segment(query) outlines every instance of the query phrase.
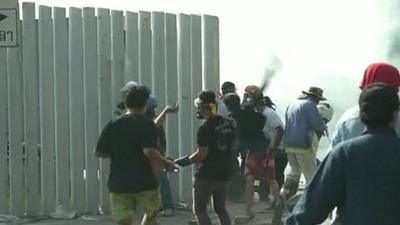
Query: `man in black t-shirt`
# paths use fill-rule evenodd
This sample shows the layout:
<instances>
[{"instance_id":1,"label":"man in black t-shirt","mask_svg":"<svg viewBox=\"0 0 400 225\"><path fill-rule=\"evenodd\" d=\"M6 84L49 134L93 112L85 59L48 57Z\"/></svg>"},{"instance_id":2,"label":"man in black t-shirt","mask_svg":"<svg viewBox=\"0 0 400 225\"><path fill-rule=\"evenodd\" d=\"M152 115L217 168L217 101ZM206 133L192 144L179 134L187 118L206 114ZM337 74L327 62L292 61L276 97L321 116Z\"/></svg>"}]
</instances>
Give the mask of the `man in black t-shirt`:
<instances>
[{"instance_id":1,"label":"man in black t-shirt","mask_svg":"<svg viewBox=\"0 0 400 225\"><path fill-rule=\"evenodd\" d=\"M214 210L218 217L221 225L230 225L231 221L225 205L226 199L228 180L229 182L232 172L233 150L236 146L237 139L233 121L217 115L216 97L214 93L210 91L202 91L199 96L195 101L198 111L198 115L206 120L199 128L197 134L197 141L198 147L196 152L189 156L185 156L175 161L179 166L186 166L196 162L197 170L195 176L193 195L194 197L194 213L197 219L199 225L211 225L211 221L207 214L207 205L212 196Z\"/></svg>"},{"instance_id":2,"label":"man in black t-shirt","mask_svg":"<svg viewBox=\"0 0 400 225\"><path fill-rule=\"evenodd\" d=\"M137 86L129 89L125 101L127 112L116 119L108 123L100 135L96 148L96 156L110 158L111 160L111 166L108 184L111 195L113 215L120 225L131 225L137 205L143 206L146 214L143 219L142 225L151 225L155 224L156 214L160 207L160 199L157 181L150 164L155 163L163 166L166 170L171 171L177 169L174 163L162 157L156 149L157 132L154 122L145 117L146 105L150 92L145 86Z\"/></svg>"}]
</instances>

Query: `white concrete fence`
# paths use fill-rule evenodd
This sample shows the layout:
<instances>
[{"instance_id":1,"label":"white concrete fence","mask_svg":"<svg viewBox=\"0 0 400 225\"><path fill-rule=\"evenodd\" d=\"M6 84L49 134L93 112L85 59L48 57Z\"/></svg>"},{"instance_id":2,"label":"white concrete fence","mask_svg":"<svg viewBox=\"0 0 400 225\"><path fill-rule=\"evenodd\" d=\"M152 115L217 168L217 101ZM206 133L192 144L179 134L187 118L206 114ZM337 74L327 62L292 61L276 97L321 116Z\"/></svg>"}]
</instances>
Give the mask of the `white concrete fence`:
<instances>
[{"instance_id":1,"label":"white concrete fence","mask_svg":"<svg viewBox=\"0 0 400 225\"><path fill-rule=\"evenodd\" d=\"M174 158L193 151L195 131L199 121L194 117L193 98L201 89L217 90L219 85L219 22L217 17L140 11L136 13L92 8L53 8L39 5L38 12L33 3L23 3L20 14L23 18L20 24L19 48L0 48L0 158L0 214L12 214L18 216L48 215L61 205L81 213L97 213L100 206L106 214L110 212L107 184L109 161L95 158L93 152L98 135L104 125L115 116L113 112L121 98L119 90L127 80L134 80L151 87L161 106L177 102L181 105L179 113L168 118L167 124L168 156ZM190 203L192 186L192 170L186 169L179 174L170 175L175 200Z\"/></svg>"}]
</instances>

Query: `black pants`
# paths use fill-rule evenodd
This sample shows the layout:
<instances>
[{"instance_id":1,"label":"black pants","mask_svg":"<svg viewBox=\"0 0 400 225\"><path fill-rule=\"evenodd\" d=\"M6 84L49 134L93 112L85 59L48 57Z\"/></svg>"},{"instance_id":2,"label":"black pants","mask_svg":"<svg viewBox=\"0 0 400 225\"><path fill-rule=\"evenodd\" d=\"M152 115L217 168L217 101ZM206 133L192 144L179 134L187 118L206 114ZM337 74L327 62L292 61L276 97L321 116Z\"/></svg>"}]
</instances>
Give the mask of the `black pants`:
<instances>
[{"instance_id":1,"label":"black pants","mask_svg":"<svg viewBox=\"0 0 400 225\"><path fill-rule=\"evenodd\" d=\"M246 182L241 172L241 170L238 159L236 157L232 162L232 175L231 180L229 183L227 196L229 200L234 201L238 201L242 199L244 190L245 188Z\"/></svg>"},{"instance_id":2,"label":"black pants","mask_svg":"<svg viewBox=\"0 0 400 225\"><path fill-rule=\"evenodd\" d=\"M211 225L211 221L207 213L207 206L211 198L214 210L218 217L221 225L230 225L231 221L225 205L226 201L226 198L228 182L222 181L203 179L199 179L195 178L193 193L194 205L194 213L197 219L198 225Z\"/></svg>"},{"instance_id":3,"label":"black pants","mask_svg":"<svg viewBox=\"0 0 400 225\"><path fill-rule=\"evenodd\" d=\"M279 151L276 156L275 159L275 173L276 179L280 188L281 188L284 182L285 178L284 172L288 162L287 154L284 152L283 151Z\"/></svg>"}]
</instances>

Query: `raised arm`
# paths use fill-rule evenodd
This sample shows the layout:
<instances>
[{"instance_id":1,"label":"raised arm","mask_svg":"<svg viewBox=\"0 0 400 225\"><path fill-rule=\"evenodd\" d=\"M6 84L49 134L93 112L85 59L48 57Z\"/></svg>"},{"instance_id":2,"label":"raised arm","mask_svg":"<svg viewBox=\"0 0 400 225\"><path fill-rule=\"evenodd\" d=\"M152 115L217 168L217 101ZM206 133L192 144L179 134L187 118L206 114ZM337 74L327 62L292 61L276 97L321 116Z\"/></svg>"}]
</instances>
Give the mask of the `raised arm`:
<instances>
[{"instance_id":1,"label":"raised arm","mask_svg":"<svg viewBox=\"0 0 400 225\"><path fill-rule=\"evenodd\" d=\"M178 103L173 105L169 105L165 107L162 111L157 117L154 121L154 123L158 126L163 126L165 122L167 114L169 113L173 113L178 111L179 109Z\"/></svg>"},{"instance_id":2,"label":"raised arm","mask_svg":"<svg viewBox=\"0 0 400 225\"><path fill-rule=\"evenodd\" d=\"M310 123L312 128L316 131L316 134L320 137L322 136L326 127L326 125L318 111L316 106L315 106L310 103L306 105L307 109L306 107L307 118Z\"/></svg>"},{"instance_id":3,"label":"raised arm","mask_svg":"<svg viewBox=\"0 0 400 225\"><path fill-rule=\"evenodd\" d=\"M143 152L146 157L150 160L153 165L157 165L157 169L158 168L160 167L172 172L178 169L178 167L171 161L162 156L158 150L156 149L157 145L157 131L154 123L150 121L143 127L142 131L143 139Z\"/></svg>"}]
</instances>

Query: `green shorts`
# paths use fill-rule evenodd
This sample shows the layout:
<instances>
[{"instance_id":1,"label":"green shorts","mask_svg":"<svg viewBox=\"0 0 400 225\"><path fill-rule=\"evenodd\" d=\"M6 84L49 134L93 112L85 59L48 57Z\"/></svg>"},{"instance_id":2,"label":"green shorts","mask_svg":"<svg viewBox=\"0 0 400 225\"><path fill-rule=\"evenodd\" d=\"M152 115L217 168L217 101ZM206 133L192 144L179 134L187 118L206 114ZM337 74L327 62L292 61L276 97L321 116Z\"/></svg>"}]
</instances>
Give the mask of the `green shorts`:
<instances>
[{"instance_id":1,"label":"green shorts","mask_svg":"<svg viewBox=\"0 0 400 225\"><path fill-rule=\"evenodd\" d=\"M161 200L158 188L157 190L152 190L135 193L112 193L110 194L112 205L112 213L114 218L118 221L122 221L134 218L137 207L140 206L143 208L147 216L155 216L161 208Z\"/></svg>"}]
</instances>

